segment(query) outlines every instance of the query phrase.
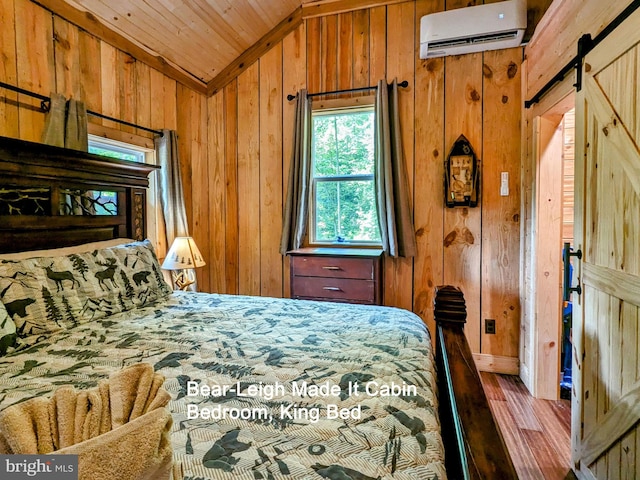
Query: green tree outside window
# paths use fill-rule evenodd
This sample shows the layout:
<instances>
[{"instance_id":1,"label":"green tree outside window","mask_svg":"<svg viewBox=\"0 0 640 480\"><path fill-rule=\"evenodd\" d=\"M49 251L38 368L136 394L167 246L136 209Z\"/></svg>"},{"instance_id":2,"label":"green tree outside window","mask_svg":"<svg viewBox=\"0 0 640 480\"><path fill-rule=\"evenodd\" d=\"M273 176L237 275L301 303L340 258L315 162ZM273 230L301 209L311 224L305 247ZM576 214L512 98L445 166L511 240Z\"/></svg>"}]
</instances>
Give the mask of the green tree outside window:
<instances>
[{"instance_id":1,"label":"green tree outside window","mask_svg":"<svg viewBox=\"0 0 640 480\"><path fill-rule=\"evenodd\" d=\"M314 112L313 117L312 162L313 166L312 173L311 231L312 243L362 243L379 244L381 239L376 211L374 183L374 112L372 107L363 108Z\"/></svg>"}]
</instances>

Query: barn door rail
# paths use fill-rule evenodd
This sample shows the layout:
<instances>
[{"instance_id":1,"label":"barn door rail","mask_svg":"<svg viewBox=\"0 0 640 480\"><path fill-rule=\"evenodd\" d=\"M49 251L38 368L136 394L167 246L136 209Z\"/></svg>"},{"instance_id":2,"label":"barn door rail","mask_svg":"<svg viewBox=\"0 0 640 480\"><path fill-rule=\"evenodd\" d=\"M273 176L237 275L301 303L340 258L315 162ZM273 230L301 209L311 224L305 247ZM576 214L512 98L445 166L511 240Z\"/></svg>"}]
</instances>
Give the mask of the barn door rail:
<instances>
[{"instance_id":1,"label":"barn door rail","mask_svg":"<svg viewBox=\"0 0 640 480\"><path fill-rule=\"evenodd\" d=\"M575 68L577 73L575 87L578 92L582 87L582 66L584 57L600 43L633 13L640 7L640 0L634 0L592 40L591 34L585 34L579 39L577 47L577 54L546 84L529 100L524 101L524 105L527 109L539 102L544 95L553 88L555 84L561 81Z\"/></svg>"},{"instance_id":2,"label":"barn door rail","mask_svg":"<svg viewBox=\"0 0 640 480\"><path fill-rule=\"evenodd\" d=\"M569 243L564 243L563 252L563 264L564 268L563 283L563 302L569 302L570 300L571 293L575 292L580 296L582 293L582 288L580 284L575 287L571 287L571 266L570 259L575 256L579 259L582 259L582 252L580 249L574 252Z\"/></svg>"},{"instance_id":3,"label":"barn door rail","mask_svg":"<svg viewBox=\"0 0 640 480\"><path fill-rule=\"evenodd\" d=\"M50 97L26 90L13 85L2 82L0 82L0 88L2 88L35 98L41 100L41 109L45 112L49 111L51 103ZM152 129L123 120L107 116L100 113L89 110L88 109L86 114L104 119L149 132L162 137L163 135L162 131Z\"/></svg>"}]
</instances>

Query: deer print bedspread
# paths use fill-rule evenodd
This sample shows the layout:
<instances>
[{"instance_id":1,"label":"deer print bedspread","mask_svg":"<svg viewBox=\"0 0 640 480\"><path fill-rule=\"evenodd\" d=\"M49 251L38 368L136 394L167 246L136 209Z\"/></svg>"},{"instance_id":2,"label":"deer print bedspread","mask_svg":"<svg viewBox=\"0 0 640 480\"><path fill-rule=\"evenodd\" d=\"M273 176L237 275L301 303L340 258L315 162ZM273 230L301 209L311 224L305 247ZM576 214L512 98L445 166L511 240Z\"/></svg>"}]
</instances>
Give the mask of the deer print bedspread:
<instances>
[{"instance_id":1,"label":"deer print bedspread","mask_svg":"<svg viewBox=\"0 0 640 480\"><path fill-rule=\"evenodd\" d=\"M45 336L31 336L22 340L17 350L0 358L0 409L37 395L48 395L59 386L71 383L78 388L89 388L111 372L137 362L148 362L166 377L165 388L172 394L171 409L174 420L172 435L174 458L185 480L208 479L445 479L444 455L437 412L436 381L429 334L420 318L409 312L391 308L265 298L177 292L155 304L70 326Z\"/></svg>"},{"instance_id":2,"label":"deer print bedspread","mask_svg":"<svg viewBox=\"0 0 640 480\"><path fill-rule=\"evenodd\" d=\"M167 297L171 291L162 276L158 262L150 242L145 240L66 256L38 257L19 260L0 260L0 300L15 323L18 335L22 337L43 335L123 311L137 308Z\"/></svg>"}]
</instances>

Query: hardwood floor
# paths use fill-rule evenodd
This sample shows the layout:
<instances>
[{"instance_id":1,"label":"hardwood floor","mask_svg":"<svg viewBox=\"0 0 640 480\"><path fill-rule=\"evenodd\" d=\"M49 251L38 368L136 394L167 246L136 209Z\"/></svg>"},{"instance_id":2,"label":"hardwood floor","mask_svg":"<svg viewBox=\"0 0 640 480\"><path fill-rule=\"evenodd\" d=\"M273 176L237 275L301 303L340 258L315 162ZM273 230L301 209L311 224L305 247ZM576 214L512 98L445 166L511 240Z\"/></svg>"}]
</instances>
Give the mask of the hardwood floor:
<instances>
[{"instance_id":1,"label":"hardwood floor","mask_svg":"<svg viewBox=\"0 0 640 480\"><path fill-rule=\"evenodd\" d=\"M570 430L571 416L569 400L550 401L533 398L519 377L481 372L481 377L487 396L520 479L525 480L560 480L576 478L570 468Z\"/></svg>"}]
</instances>

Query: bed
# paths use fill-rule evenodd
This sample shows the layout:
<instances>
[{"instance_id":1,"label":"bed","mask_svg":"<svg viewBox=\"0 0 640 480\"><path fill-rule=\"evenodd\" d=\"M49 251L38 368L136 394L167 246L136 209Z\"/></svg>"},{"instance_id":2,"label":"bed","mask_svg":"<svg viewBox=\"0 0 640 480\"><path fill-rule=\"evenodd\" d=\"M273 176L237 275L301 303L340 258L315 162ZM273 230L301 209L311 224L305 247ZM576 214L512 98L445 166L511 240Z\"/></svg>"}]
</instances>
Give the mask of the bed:
<instances>
[{"instance_id":1,"label":"bed","mask_svg":"<svg viewBox=\"0 0 640 480\"><path fill-rule=\"evenodd\" d=\"M112 371L144 361L166 377L165 387L171 395L174 477L189 479L281 478L288 479L370 479L517 478L489 408L462 329L466 316L462 294L454 288L441 288L436 299L437 351L434 356L431 336L420 318L408 311L392 308L295 300L168 291L144 231L147 177L154 167L5 138L0 139L0 253L69 246L128 237L139 242L96 247L70 256L56 252L30 260L0 260L0 297L18 326L19 344L0 359L0 410L35 396L47 396L62 384L89 389ZM91 288L98 297L113 286L113 280L122 290L101 302L75 299L76 292ZM37 311L50 322L28 321L28 313ZM24 303L25 292L38 291L38 302ZM76 269L84 263L88 270Z\"/></svg>"}]
</instances>

